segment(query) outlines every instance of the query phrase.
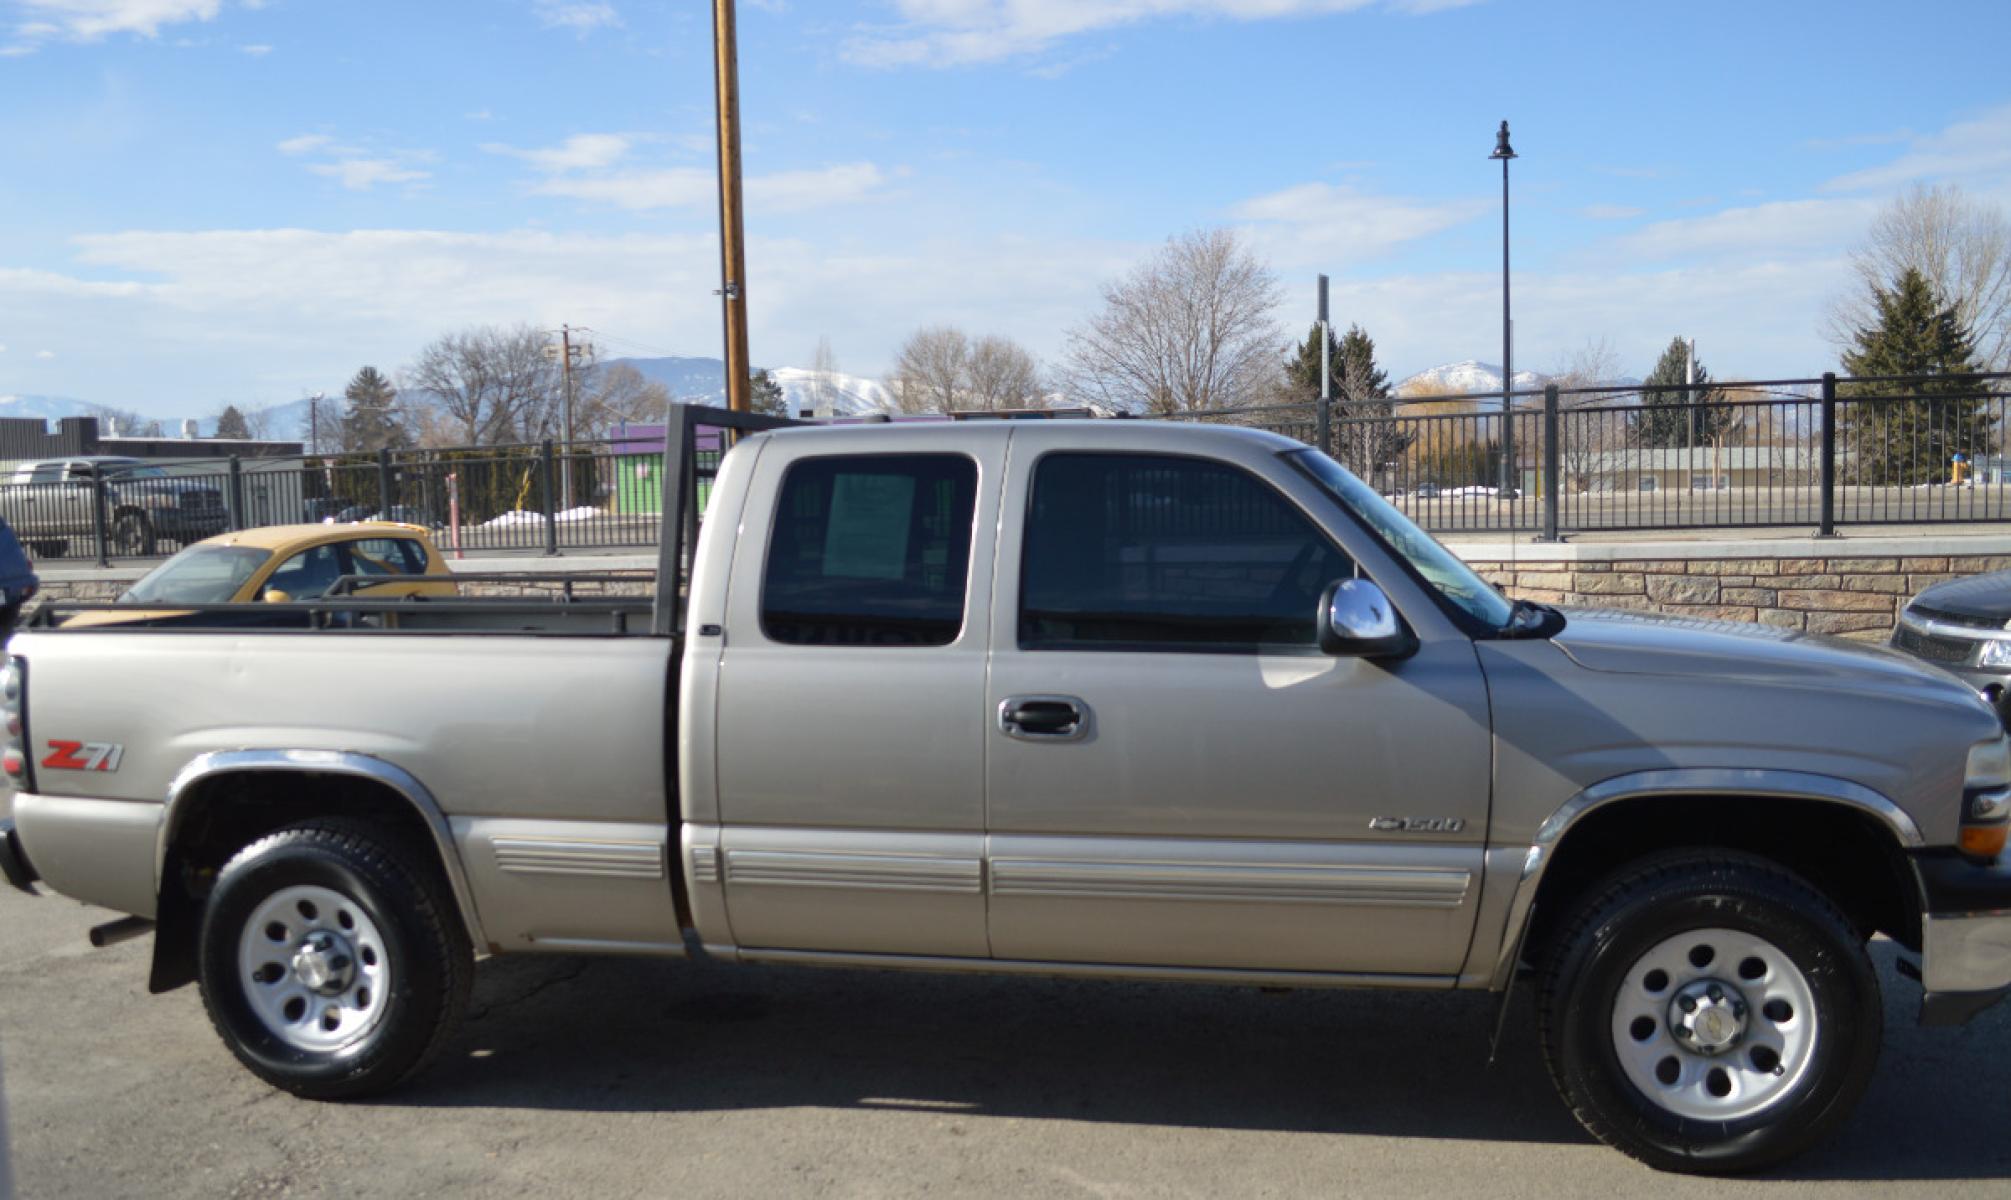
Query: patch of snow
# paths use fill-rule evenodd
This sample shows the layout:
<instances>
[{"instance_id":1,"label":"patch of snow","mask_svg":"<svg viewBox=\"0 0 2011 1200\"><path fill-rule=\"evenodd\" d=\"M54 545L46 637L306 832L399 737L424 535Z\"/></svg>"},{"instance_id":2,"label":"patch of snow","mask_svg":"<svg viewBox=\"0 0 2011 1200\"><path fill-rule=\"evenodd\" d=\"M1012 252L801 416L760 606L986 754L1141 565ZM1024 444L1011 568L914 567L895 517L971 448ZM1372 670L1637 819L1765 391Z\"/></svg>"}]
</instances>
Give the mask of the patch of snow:
<instances>
[{"instance_id":1,"label":"patch of snow","mask_svg":"<svg viewBox=\"0 0 2011 1200\"><path fill-rule=\"evenodd\" d=\"M500 514L484 523L482 527L502 527L543 522L546 516L541 512L522 510L514 510ZM575 522L597 518L604 515L602 510L583 506L558 512L554 519L558 522Z\"/></svg>"}]
</instances>

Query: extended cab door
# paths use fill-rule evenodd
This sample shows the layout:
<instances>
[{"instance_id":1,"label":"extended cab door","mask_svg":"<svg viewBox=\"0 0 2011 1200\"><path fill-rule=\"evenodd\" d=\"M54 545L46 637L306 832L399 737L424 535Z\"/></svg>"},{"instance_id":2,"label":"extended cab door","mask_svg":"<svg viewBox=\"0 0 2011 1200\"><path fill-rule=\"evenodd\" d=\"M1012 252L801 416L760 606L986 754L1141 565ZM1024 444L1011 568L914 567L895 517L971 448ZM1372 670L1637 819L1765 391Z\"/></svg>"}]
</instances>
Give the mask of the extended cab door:
<instances>
[{"instance_id":1,"label":"extended cab door","mask_svg":"<svg viewBox=\"0 0 2011 1200\"><path fill-rule=\"evenodd\" d=\"M717 843L699 870L719 875L733 943L746 948L983 957L987 952L982 874L985 723L984 679L994 534L1006 431L942 427L769 435L756 461L730 571L717 673ZM712 652L702 628L688 653Z\"/></svg>"},{"instance_id":2,"label":"extended cab door","mask_svg":"<svg viewBox=\"0 0 2011 1200\"><path fill-rule=\"evenodd\" d=\"M1378 546L1281 458L1276 439L1196 438L1182 431L1100 428L1091 453L1081 433L1058 424L1017 430L1004 506L987 707L990 925L993 955L1008 959L1425 976L1454 974L1465 954L1476 911L1489 800L1490 740L1485 686L1471 641L1406 577L1384 583L1422 642L1417 654L1396 663L1329 657L1316 648L1315 611L1325 584L1361 572L1377 579L1401 571Z\"/></svg>"}]
</instances>

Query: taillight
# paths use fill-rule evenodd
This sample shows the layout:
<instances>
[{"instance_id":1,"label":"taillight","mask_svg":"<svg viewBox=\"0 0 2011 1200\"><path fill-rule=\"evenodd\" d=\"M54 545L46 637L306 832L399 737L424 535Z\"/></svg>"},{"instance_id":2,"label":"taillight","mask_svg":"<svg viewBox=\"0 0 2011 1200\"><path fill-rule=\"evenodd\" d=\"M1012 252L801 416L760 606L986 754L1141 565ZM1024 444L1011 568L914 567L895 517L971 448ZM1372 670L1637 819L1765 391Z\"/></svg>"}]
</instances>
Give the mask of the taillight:
<instances>
[{"instance_id":1,"label":"taillight","mask_svg":"<svg viewBox=\"0 0 2011 1200\"><path fill-rule=\"evenodd\" d=\"M4 736L0 736L0 769L17 790L33 792L33 783L26 747L25 719L26 661L19 656L8 656L0 671L0 724L4 724Z\"/></svg>"}]
</instances>

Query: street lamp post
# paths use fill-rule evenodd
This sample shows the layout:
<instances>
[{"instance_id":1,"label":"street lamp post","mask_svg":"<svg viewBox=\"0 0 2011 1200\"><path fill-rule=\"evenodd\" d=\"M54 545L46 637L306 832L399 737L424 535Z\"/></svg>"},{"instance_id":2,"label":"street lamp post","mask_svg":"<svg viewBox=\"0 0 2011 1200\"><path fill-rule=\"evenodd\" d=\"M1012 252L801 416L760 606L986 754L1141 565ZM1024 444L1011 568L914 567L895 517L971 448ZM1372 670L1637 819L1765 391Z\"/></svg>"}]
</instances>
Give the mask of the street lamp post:
<instances>
[{"instance_id":1,"label":"street lamp post","mask_svg":"<svg viewBox=\"0 0 2011 1200\"><path fill-rule=\"evenodd\" d=\"M1512 399L1513 379L1509 251L1509 161L1517 157L1510 144L1508 122L1503 119L1498 130L1496 147L1489 157L1501 161L1503 205L1502 213L1503 235L1502 241L1503 339L1503 363L1502 402L1503 408L1502 463L1500 479L1500 494L1504 499L1509 495L1514 475L1514 452Z\"/></svg>"}]
</instances>

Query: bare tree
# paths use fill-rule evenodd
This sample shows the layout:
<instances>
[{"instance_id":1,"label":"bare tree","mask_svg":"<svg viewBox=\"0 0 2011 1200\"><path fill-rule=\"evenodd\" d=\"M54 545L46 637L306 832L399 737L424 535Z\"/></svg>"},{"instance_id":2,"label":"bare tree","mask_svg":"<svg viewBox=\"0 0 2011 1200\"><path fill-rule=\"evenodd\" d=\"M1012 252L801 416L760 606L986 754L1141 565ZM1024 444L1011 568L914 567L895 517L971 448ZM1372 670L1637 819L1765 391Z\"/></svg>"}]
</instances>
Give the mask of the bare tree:
<instances>
[{"instance_id":1,"label":"bare tree","mask_svg":"<svg viewBox=\"0 0 2011 1200\"><path fill-rule=\"evenodd\" d=\"M836 362L828 336L820 336L815 350L809 391L813 415L820 417L835 417L840 392Z\"/></svg>"},{"instance_id":2,"label":"bare tree","mask_svg":"<svg viewBox=\"0 0 2011 1200\"><path fill-rule=\"evenodd\" d=\"M545 332L528 324L512 327L482 326L444 335L425 347L405 373L404 393L426 399L441 411L465 445L486 445L533 440L556 429L561 398L561 372L554 356L546 352L551 340Z\"/></svg>"},{"instance_id":3,"label":"bare tree","mask_svg":"<svg viewBox=\"0 0 2011 1200\"><path fill-rule=\"evenodd\" d=\"M147 417L135 411L104 405L88 405L85 414L97 419L101 436L112 437L136 437L159 436L161 424L158 419Z\"/></svg>"},{"instance_id":4,"label":"bare tree","mask_svg":"<svg viewBox=\"0 0 2011 1200\"><path fill-rule=\"evenodd\" d=\"M307 398L308 410L303 426L306 450L310 455L350 449L342 443L344 403L342 398L317 393ZM441 444L452 444L453 439L449 438Z\"/></svg>"},{"instance_id":5,"label":"bare tree","mask_svg":"<svg viewBox=\"0 0 2011 1200\"><path fill-rule=\"evenodd\" d=\"M267 405L256 408L248 408L241 411L246 430L246 436L253 440L272 440L274 428L274 406Z\"/></svg>"},{"instance_id":6,"label":"bare tree","mask_svg":"<svg viewBox=\"0 0 2011 1200\"><path fill-rule=\"evenodd\" d=\"M1630 395L1617 383L1621 375L1620 358L1605 338L1587 340L1551 377L1563 394L1559 424L1559 461L1562 486L1577 493L1611 489L1622 465L1616 457L1628 448L1631 423L1626 412L1610 411L1629 405Z\"/></svg>"},{"instance_id":7,"label":"bare tree","mask_svg":"<svg viewBox=\"0 0 2011 1200\"><path fill-rule=\"evenodd\" d=\"M907 413L950 412L959 407L970 355L969 340L961 330L950 325L924 327L910 335L900 349L894 370L887 382L897 410Z\"/></svg>"},{"instance_id":8,"label":"bare tree","mask_svg":"<svg viewBox=\"0 0 2011 1200\"><path fill-rule=\"evenodd\" d=\"M663 419L672 401L668 388L643 376L641 372L626 362L594 367L582 375L576 372L575 430L580 436L591 439L608 437L618 425Z\"/></svg>"},{"instance_id":9,"label":"bare tree","mask_svg":"<svg viewBox=\"0 0 2011 1200\"><path fill-rule=\"evenodd\" d=\"M1877 327L1876 288L1891 289L1909 268L1919 271L1943 301L1954 306L1959 320L1975 335L1978 357L1986 370L2011 370L2011 224L2000 207L1970 199L1957 184L1916 184L1881 210L1863 242L1851 255L1856 285L1833 303L1826 319L1825 335L1840 348L1853 347L1857 330Z\"/></svg>"},{"instance_id":10,"label":"bare tree","mask_svg":"<svg viewBox=\"0 0 2011 1200\"><path fill-rule=\"evenodd\" d=\"M988 411L1007 409L1042 407L1044 402L1039 361L1032 353L1010 338L999 336L986 336L978 339L971 347L965 366L965 407Z\"/></svg>"},{"instance_id":11,"label":"bare tree","mask_svg":"<svg viewBox=\"0 0 2011 1200\"><path fill-rule=\"evenodd\" d=\"M1120 409L1160 414L1237 408L1260 402L1273 380L1284 339L1272 314L1282 300L1275 275L1227 229L1188 232L1172 238L1149 260L1103 288L1104 309L1068 335L1067 379L1072 392Z\"/></svg>"}]
</instances>

